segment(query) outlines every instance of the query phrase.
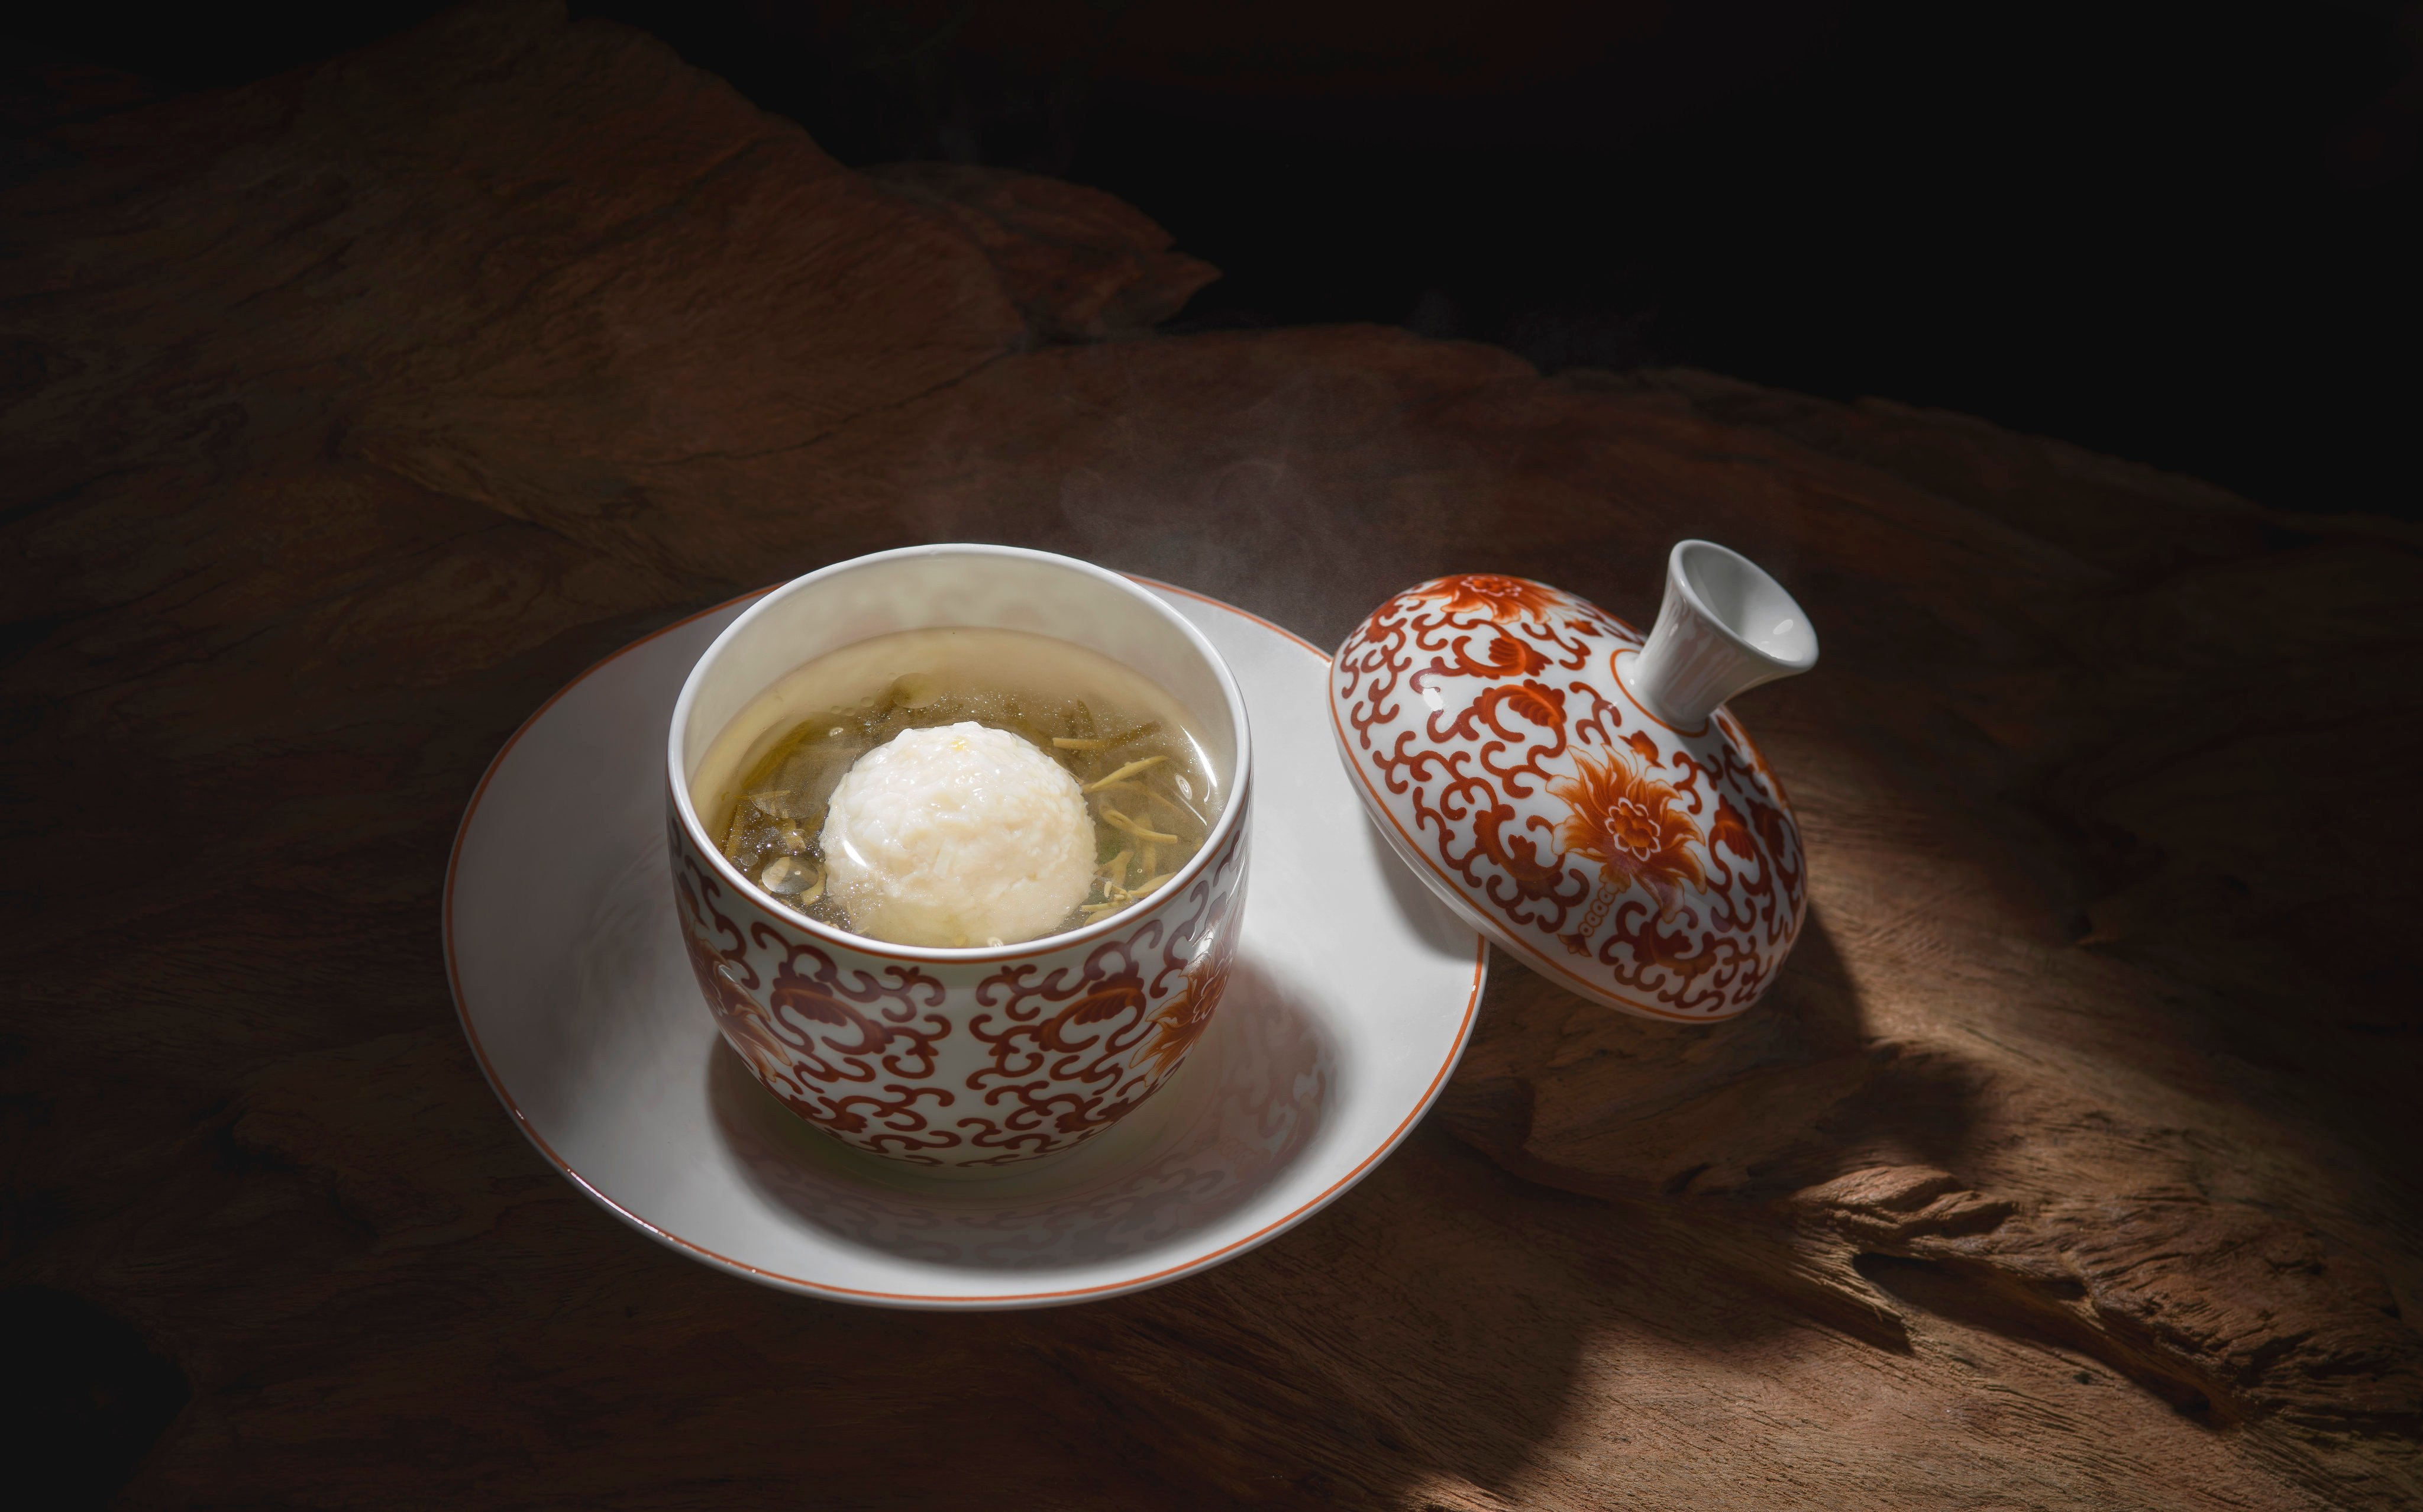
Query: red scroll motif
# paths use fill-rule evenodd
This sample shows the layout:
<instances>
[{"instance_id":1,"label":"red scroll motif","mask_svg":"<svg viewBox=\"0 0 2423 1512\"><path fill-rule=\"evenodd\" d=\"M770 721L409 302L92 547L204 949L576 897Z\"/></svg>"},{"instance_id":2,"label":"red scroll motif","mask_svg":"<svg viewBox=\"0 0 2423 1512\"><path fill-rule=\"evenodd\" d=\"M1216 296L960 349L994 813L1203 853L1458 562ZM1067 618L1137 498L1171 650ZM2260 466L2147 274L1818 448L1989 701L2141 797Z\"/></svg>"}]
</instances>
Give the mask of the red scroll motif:
<instances>
[{"instance_id":1,"label":"red scroll motif","mask_svg":"<svg viewBox=\"0 0 2423 1512\"><path fill-rule=\"evenodd\" d=\"M1584 601L1528 580L1471 574L1421 585L1381 606L1338 652L1331 688L1346 754L1371 798L1440 876L1563 974L1652 1016L1704 1020L1737 1013L1762 992L1797 935L1806 904L1797 829L1773 777L1736 724L1721 709L1701 734L1679 733L1648 717L1621 687L1613 663L1640 644L1639 632Z\"/></svg>"},{"instance_id":2,"label":"red scroll motif","mask_svg":"<svg viewBox=\"0 0 2423 1512\"><path fill-rule=\"evenodd\" d=\"M1221 996L1235 948L1234 904L1241 880L1238 846L1233 838L1221 856L1189 888L1194 910L1174 923L1149 916L1127 934L1095 946L1080 968L1008 964L977 986L968 1033L990 1050L990 1062L965 1078L978 1107L954 1121L971 1145L1001 1154L971 1164L1008 1164L1088 1139L1157 1091L1208 1027Z\"/></svg>"},{"instance_id":3,"label":"red scroll motif","mask_svg":"<svg viewBox=\"0 0 2423 1512\"><path fill-rule=\"evenodd\" d=\"M1187 971L1185 990L1154 1015L1155 1036L1137 1061L1158 1082L1171 1074L1209 1027L1224 993L1235 954L1237 930L1221 930L1212 948L1200 954Z\"/></svg>"},{"instance_id":4,"label":"red scroll motif","mask_svg":"<svg viewBox=\"0 0 2423 1512\"><path fill-rule=\"evenodd\" d=\"M1002 1165L1078 1144L1142 1102L1173 1074L1209 1026L1222 996L1233 954L1249 819L1240 791L1218 850L1183 887L1170 886L1085 942L970 960L912 959L823 940L726 893L721 871L670 820L679 917L689 959L723 1038L789 1109L858 1148L926 1165Z\"/></svg>"},{"instance_id":5,"label":"red scroll motif","mask_svg":"<svg viewBox=\"0 0 2423 1512\"><path fill-rule=\"evenodd\" d=\"M879 977L863 970L844 972L826 950L757 923L751 931L757 946L780 954L768 982L750 964L738 927L715 906L721 897L721 883L685 855L674 875L687 952L726 1041L748 1060L759 1078L799 1115L860 1147L917 1161L923 1152L958 1146L962 1136L934 1125L929 1116L954 1101L948 1090L916 1084L934 1071L937 1046L950 1032L942 982L912 965L887 966Z\"/></svg>"},{"instance_id":6,"label":"red scroll motif","mask_svg":"<svg viewBox=\"0 0 2423 1512\"><path fill-rule=\"evenodd\" d=\"M1471 653L1472 637L1458 637L1448 643L1442 655L1432 660L1427 670L1434 674L1495 678L1503 677L1530 676L1547 668L1549 660L1525 641L1503 633L1490 636L1479 659Z\"/></svg>"}]
</instances>

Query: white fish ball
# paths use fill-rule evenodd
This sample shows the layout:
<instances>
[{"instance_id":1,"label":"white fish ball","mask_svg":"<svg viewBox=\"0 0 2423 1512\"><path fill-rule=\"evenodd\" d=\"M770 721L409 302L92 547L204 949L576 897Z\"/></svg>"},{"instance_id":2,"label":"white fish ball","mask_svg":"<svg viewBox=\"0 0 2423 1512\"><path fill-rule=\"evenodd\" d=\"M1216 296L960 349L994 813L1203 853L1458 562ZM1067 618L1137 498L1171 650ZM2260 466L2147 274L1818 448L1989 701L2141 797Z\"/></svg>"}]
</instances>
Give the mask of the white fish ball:
<instances>
[{"instance_id":1,"label":"white fish ball","mask_svg":"<svg viewBox=\"0 0 2423 1512\"><path fill-rule=\"evenodd\" d=\"M895 943L949 947L1031 939L1056 929L1091 890L1096 855L1093 825L1075 777L1043 753L1015 734L965 722L903 733L856 760L832 793L820 840L830 896L844 909L855 931Z\"/></svg>"}]
</instances>

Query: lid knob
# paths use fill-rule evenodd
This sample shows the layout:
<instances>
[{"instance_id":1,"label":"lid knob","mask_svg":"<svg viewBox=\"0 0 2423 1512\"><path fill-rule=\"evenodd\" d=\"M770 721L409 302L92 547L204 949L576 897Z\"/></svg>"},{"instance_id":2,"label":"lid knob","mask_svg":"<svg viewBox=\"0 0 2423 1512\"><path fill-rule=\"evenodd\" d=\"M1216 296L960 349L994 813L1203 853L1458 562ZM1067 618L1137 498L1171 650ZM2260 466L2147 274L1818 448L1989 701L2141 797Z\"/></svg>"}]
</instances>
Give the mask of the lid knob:
<instances>
[{"instance_id":1,"label":"lid knob","mask_svg":"<svg viewBox=\"0 0 2423 1512\"><path fill-rule=\"evenodd\" d=\"M1705 540L1677 542L1670 553L1665 596L1647 643L1618 670L1629 692L1649 711L1676 728L1696 728L1718 707L1754 686L1811 670L1818 659L1818 639L1805 613L1772 577L1740 554Z\"/></svg>"}]
</instances>

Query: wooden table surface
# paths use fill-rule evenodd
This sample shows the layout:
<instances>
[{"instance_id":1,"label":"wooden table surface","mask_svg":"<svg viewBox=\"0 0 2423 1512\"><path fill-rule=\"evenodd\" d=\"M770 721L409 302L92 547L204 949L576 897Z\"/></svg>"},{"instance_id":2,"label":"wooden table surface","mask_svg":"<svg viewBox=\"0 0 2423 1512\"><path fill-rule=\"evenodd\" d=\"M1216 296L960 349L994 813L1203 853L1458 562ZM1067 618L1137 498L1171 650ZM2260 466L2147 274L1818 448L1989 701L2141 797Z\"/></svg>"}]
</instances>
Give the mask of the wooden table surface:
<instances>
[{"instance_id":1,"label":"wooden table surface","mask_svg":"<svg viewBox=\"0 0 2423 1512\"><path fill-rule=\"evenodd\" d=\"M1104 196L997 171L926 166L859 174L639 33L507 3L280 80L61 126L19 153L0 209L7 833L4 1313L38 1444L89 1495L146 1505L2225 1507L2395 1506L2423 1496L2423 1005L2417 963L2423 533L2371 517L2270 512L2202 485L1941 413L1821 402L1690 372L1540 374L1506 352L1370 326L1152 336L1209 271ZM550 690L630 638L741 589L907 542L979 538L1063 550L1220 596L1328 645L1392 590L1448 569L1535 575L1645 620L1674 537L1739 548L1787 581L1823 629L1825 664L1737 706L1795 795L1812 854L1811 922L1776 991L1734 1025L1673 1029L1593 1011L1499 958L1472 1049L1437 1111L1392 1159L1318 1219L1215 1271L1140 1296L1053 1312L967 1317L863 1311L764 1290L678 1258L595 1209L528 1147L483 1086L451 1014L436 909L451 830L488 756Z\"/></svg>"}]
</instances>

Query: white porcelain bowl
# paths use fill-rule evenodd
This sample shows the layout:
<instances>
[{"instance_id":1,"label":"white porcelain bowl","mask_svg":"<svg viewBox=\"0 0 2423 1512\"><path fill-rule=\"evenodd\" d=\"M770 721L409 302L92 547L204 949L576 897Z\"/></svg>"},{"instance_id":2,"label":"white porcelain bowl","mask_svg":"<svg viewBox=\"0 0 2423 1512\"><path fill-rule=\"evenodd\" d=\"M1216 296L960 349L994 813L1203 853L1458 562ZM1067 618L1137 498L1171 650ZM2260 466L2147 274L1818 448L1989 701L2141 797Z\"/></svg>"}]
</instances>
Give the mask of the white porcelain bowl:
<instances>
[{"instance_id":1,"label":"white porcelain bowl","mask_svg":"<svg viewBox=\"0 0 2423 1512\"><path fill-rule=\"evenodd\" d=\"M807 575L768 593L720 634L689 672L672 716L665 769L670 855L689 958L723 1037L791 1111L848 1145L917 1165L973 1173L999 1170L1074 1147L1137 1107L1173 1074L1212 1021L1230 971L1246 868L1251 769L1246 710L1230 672L1200 632L1156 597L1123 578L1075 559L1006 547L940 544L863 557ZM1002 947L937 949L882 943L839 931L791 909L733 867L699 821L690 787L710 747L768 687L810 660L882 634L947 627L1008 629L1050 635L1109 657L1158 683L1195 719L1227 788L1212 833L1196 856L1147 901L1078 931Z\"/></svg>"}]
</instances>

